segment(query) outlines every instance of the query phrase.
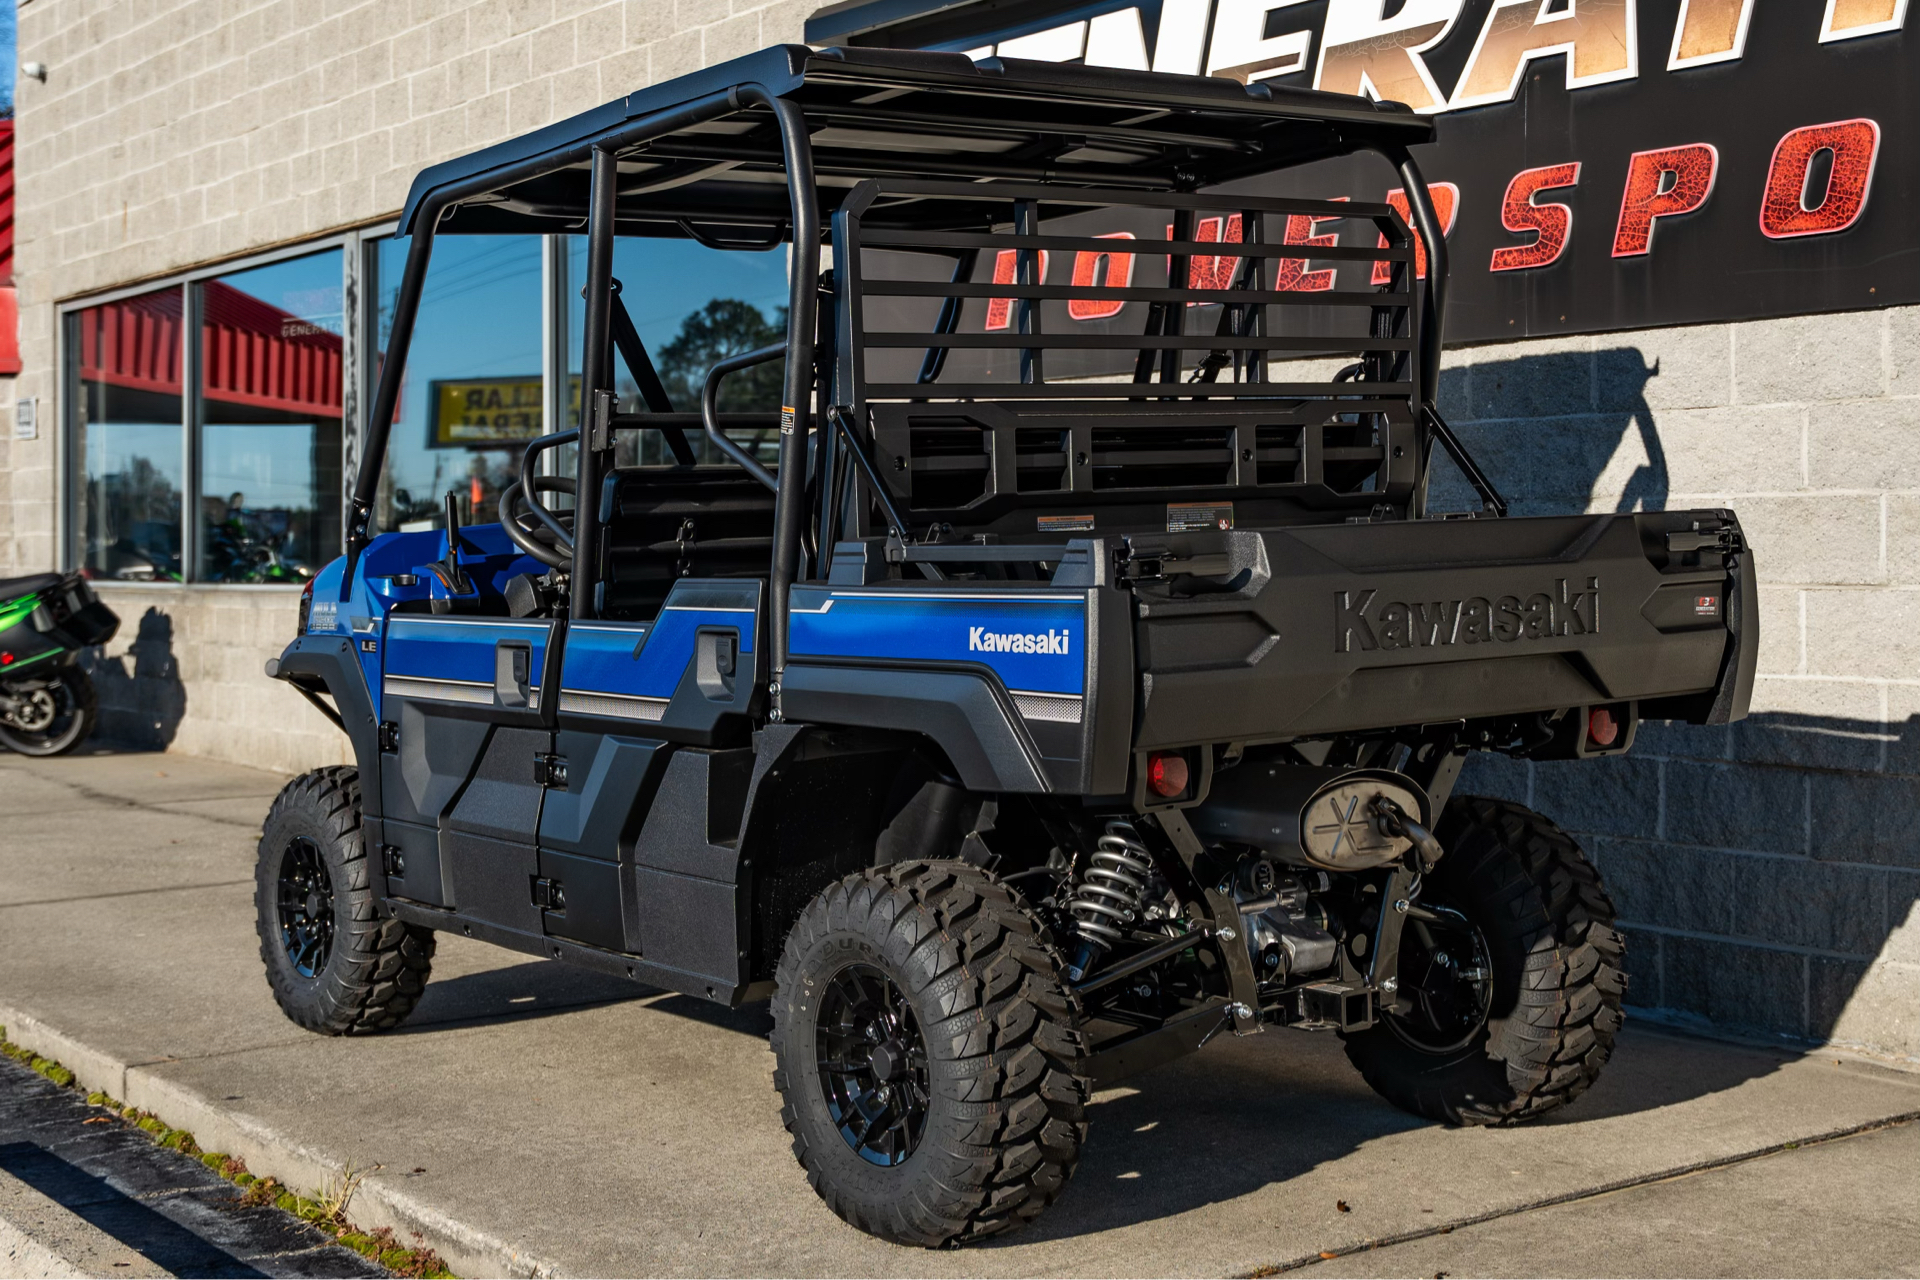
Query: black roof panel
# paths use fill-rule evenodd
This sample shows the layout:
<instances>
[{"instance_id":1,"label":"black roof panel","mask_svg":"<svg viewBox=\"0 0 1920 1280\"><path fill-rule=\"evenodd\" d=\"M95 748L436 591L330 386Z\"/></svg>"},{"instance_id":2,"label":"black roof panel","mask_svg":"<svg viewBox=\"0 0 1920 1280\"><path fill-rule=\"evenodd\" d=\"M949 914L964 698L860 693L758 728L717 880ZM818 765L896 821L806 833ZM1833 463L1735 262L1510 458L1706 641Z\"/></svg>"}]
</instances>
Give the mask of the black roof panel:
<instances>
[{"instance_id":1,"label":"black roof panel","mask_svg":"<svg viewBox=\"0 0 1920 1280\"><path fill-rule=\"evenodd\" d=\"M586 210L587 166L591 145L647 118L751 83L800 104L808 117L823 211L829 213L850 186L872 176L1017 180L1169 190L1199 188L1352 151L1417 145L1432 140L1434 123L1398 104L1221 79L994 58L975 63L961 54L783 44L665 82L544 128L426 169L414 181L400 225L405 233L429 192L448 190L461 202L443 217L441 232L549 232L578 229ZM618 211L621 233L709 236L718 242L777 238L789 214L777 130L765 107L720 103L717 118L619 149L623 182ZM960 214L935 202L900 216L933 226Z\"/></svg>"}]
</instances>

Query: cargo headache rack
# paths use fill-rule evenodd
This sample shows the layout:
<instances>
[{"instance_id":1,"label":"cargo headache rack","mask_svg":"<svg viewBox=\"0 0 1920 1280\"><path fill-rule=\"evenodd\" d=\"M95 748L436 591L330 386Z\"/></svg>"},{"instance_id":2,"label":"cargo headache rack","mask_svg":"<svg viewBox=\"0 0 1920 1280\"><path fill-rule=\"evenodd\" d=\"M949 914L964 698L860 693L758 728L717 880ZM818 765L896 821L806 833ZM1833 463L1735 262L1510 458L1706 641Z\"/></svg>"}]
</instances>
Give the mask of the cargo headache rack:
<instances>
[{"instance_id":1,"label":"cargo headache rack","mask_svg":"<svg viewBox=\"0 0 1920 1280\"><path fill-rule=\"evenodd\" d=\"M1324 523L1389 508L1405 517L1420 487L1424 401L1412 232L1389 204L1023 185L867 180L852 192L833 217L834 287L841 295L833 412L868 442L891 509L919 540L1030 543L1091 533L1146 533L1191 526ZM973 214L972 224L933 229L887 215L931 201ZM1313 379L1270 381L1274 359L1310 361ZM1345 225L1339 245L1321 231Z\"/></svg>"}]
</instances>

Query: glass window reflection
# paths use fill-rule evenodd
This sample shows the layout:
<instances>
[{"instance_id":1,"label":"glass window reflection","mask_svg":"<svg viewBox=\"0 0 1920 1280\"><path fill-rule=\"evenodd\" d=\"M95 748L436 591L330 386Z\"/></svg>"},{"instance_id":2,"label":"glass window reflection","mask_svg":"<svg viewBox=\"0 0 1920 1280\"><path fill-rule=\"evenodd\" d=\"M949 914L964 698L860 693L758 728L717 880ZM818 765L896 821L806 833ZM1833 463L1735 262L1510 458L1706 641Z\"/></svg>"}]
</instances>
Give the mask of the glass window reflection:
<instances>
[{"instance_id":1,"label":"glass window reflection","mask_svg":"<svg viewBox=\"0 0 1920 1280\"><path fill-rule=\"evenodd\" d=\"M422 296L375 507L376 526L383 530L439 527L446 493L456 493L464 520L494 521L500 490L516 478L524 443L544 431L542 362L541 243L535 236L447 236L437 239ZM392 314L410 240L381 239L372 255L378 311L378 347L370 363L376 374L392 328Z\"/></svg>"},{"instance_id":2,"label":"glass window reflection","mask_svg":"<svg viewBox=\"0 0 1920 1280\"><path fill-rule=\"evenodd\" d=\"M212 583L304 582L340 551L342 494L343 295L341 251L336 249L226 275L201 285L201 366L198 507L199 578Z\"/></svg>"},{"instance_id":3,"label":"glass window reflection","mask_svg":"<svg viewBox=\"0 0 1920 1280\"><path fill-rule=\"evenodd\" d=\"M783 341L789 293L785 245L766 250L713 249L687 239L622 237L615 240L613 276L622 283L621 297L676 412L698 412L706 373L719 359ZM732 374L721 386L718 404L720 412L776 412L780 405L785 363L773 361ZM577 286L586 279L586 239L568 237L570 402L577 408L585 305ZM616 442L617 465L656 464L672 460L657 432L625 432ZM741 444L770 466L778 462L777 429L738 433ZM614 358L616 390L624 411L641 411L638 390L623 360ZM705 464L725 461L698 432L689 434L698 459Z\"/></svg>"},{"instance_id":4,"label":"glass window reflection","mask_svg":"<svg viewBox=\"0 0 1920 1280\"><path fill-rule=\"evenodd\" d=\"M68 349L76 360L71 439L75 479L75 560L87 576L138 581L178 581L181 577L183 464L182 389L182 290L174 287L81 310L68 316Z\"/></svg>"}]
</instances>

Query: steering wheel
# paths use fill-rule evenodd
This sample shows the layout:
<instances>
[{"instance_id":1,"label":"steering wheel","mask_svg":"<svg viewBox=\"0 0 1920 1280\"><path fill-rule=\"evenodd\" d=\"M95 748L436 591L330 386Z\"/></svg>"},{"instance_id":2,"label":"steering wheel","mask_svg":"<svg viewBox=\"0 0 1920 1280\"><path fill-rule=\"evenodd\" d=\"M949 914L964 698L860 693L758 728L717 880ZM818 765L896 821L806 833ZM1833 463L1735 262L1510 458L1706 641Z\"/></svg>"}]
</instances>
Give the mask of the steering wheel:
<instances>
[{"instance_id":1,"label":"steering wheel","mask_svg":"<svg viewBox=\"0 0 1920 1280\"><path fill-rule=\"evenodd\" d=\"M537 496L527 496L522 481L517 480L502 491L499 501L499 519L508 536L521 551L552 568L565 569L572 567L572 540L560 519L539 502ZM554 492L573 495L577 492L574 478L556 476L530 476L533 493ZM535 536L543 524L556 539L556 545L550 547ZM539 522L531 525L522 522L522 507Z\"/></svg>"}]
</instances>

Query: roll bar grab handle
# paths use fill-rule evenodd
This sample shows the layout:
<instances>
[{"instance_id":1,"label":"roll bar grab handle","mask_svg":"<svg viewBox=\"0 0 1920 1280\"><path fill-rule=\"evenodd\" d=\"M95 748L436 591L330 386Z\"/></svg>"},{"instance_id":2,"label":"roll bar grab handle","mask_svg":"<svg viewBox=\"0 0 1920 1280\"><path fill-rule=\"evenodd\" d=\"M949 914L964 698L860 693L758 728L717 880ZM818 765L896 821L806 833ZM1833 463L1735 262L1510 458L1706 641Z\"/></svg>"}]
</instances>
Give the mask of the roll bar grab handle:
<instances>
[{"instance_id":1,"label":"roll bar grab handle","mask_svg":"<svg viewBox=\"0 0 1920 1280\"><path fill-rule=\"evenodd\" d=\"M717 362L708 372L701 392L701 415L705 433L715 446L768 489L777 492L778 482L775 476L747 451L723 434L718 423L717 399L720 382L729 374L783 357L789 345L784 340L775 344L731 356Z\"/></svg>"}]
</instances>

